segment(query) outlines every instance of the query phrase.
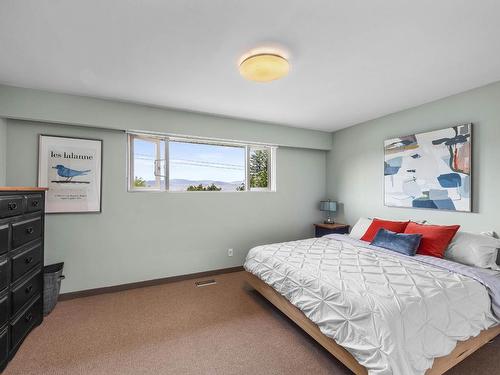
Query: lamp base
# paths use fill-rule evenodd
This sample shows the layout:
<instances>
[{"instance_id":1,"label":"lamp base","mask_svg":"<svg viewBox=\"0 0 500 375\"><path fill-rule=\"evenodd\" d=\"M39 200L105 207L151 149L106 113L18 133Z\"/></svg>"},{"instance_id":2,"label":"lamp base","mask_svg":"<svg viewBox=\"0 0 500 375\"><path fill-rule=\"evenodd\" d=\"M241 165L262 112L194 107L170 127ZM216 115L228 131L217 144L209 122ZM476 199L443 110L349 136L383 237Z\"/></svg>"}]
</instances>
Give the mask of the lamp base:
<instances>
[{"instance_id":1,"label":"lamp base","mask_svg":"<svg viewBox=\"0 0 500 375\"><path fill-rule=\"evenodd\" d=\"M334 224L334 223L333 219L329 218L326 220L324 220L324 224Z\"/></svg>"}]
</instances>

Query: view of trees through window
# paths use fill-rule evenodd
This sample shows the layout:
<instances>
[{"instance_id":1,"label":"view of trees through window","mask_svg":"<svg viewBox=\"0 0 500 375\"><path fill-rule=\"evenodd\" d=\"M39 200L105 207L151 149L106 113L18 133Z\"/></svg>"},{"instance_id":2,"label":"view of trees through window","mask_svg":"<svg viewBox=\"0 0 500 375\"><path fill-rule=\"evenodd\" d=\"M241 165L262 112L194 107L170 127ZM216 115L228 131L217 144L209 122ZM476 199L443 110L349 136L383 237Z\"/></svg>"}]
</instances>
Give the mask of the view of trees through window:
<instances>
[{"instance_id":1,"label":"view of trees through window","mask_svg":"<svg viewBox=\"0 0 500 375\"><path fill-rule=\"evenodd\" d=\"M251 188L268 188L269 184L268 172L269 160L269 149L257 149L255 150L251 150L250 154L249 163L250 185Z\"/></svg>"},{"instance_id":2,"label":"view of trees through window","mask_svg":"<svg viewBox=\"0 0 500 375\"><path fill-rule=\"evenodd\" d=\"M216 186L215 183L211 183L213 184L206 186L202 186L204 185L200 184L196 186L191 185L185 190L190 191L220 191L223 189L221 188Z\"/></svg>"},{"instance_id":3,"label":"view of trees through window","mask_svg":"<svg viewBox=\"0 0 500 375\"><path fill-rule=\"evenodd\" d=\"M138 177L136 176L134 180L134 186L139 188L143 188L147 186L146 181L142 177Z\"/></svg>"},{"instance_id":4,"label":"view of trees through window","mask_svg":"<svg viewBox=\"0 0 500 375\"><path fill-rule=\"evenodd\" d=\"M135 190L159 190L196 192L201 191L228 191L269 190L271 185L270 176L271 148L265 146L257 147L241 145L206 143L148 136L141 136L131 135L129 143L130 147L130 189Z\"/></svg>"}]
</instances>

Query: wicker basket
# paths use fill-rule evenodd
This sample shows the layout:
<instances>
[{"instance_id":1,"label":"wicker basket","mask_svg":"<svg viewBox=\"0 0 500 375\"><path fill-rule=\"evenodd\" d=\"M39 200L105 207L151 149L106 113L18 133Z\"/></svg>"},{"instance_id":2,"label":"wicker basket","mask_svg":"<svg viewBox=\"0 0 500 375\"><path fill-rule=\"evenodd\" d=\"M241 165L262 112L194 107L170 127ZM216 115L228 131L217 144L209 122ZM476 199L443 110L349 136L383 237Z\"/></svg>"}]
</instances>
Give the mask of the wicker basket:
<instances>
[{"instance_id":1,"label":"wicker basket","mask_svg":"<svg viewBox=\"0 0 500 375\"><path fill-rule=\"evenodd\" d=\"M43 297L44 303L43 310L44 316L47 316L54 308L57 302L60 290L61 281L66 277L62 275L64 263L59 263L51 265L44 267L44 293Z\"/></svg>"}]
</instances>

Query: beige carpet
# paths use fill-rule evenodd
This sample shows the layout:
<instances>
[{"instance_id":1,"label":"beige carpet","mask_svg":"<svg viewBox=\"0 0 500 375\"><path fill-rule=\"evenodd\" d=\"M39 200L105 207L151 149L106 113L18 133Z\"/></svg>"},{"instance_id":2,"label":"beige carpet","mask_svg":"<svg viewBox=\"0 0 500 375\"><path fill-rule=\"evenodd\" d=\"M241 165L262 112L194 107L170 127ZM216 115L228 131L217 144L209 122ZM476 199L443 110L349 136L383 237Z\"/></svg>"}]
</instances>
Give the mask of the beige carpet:
<instances>
[{"instance_id":1,"label":"beige carpet","mask_svg":"<svg viewBox=\"0 0 500 375\"><path fill-rule=\"evenodd\" d=\"M5 375L110 374L260 374L351 374L348 370L259 295L244 284L241 272L216 276L217 285L196 288L193 280L61 302L43 324L32 332L5 371ZM484 347L449 372L449 374L498 374L499 343L498 339Z\"/></svg>"}]
</instances>

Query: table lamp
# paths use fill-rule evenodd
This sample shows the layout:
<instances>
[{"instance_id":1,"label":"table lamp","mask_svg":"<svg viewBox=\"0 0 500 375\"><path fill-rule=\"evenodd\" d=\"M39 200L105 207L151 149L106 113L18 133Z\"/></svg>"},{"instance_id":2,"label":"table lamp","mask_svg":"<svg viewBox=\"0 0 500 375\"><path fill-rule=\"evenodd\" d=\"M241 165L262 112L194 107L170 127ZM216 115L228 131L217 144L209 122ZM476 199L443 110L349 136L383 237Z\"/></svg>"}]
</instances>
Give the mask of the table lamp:
<instances>
[{"instance_id":1,"label":"table lamp","mask_svg":"<svg viewBox=\"0 0 500 375\"><path fill-rule=\"evenodd\" d=\"M335 213L337 210L337 202L335 201L327 200L325 201L321 201L320 204L320 210L323 211L327 212L328 218L323 222L326 224L334 224L334 222L331 217L331 213Z\"/></svg>"}]
</instances>

